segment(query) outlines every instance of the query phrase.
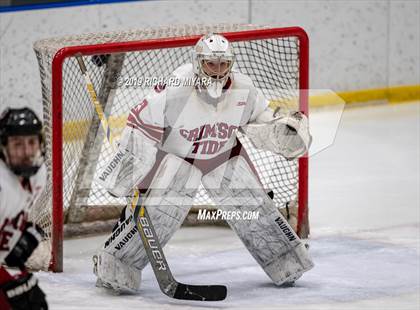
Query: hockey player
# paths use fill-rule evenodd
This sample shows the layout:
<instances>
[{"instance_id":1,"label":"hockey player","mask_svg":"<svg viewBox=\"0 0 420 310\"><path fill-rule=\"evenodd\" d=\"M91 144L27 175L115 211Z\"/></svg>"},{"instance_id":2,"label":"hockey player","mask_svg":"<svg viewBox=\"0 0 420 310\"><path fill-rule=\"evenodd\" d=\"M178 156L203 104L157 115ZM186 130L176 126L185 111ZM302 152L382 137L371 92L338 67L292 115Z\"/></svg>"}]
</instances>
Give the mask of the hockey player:
<instances>
[{"instance_id":1,"label":"hockey player","mask_svg":"<svg viewBox=\"0 0 420 310\"><path fill-rule=\"evenodd\" d=\"M39 287L37 279L24 268L25 263L42 238L42 230L35 224L28 221L28 212L39 197L45 186L46 178L46 169L44 163L44 142L41 122L33 111L29 108L15 109L5 109L0 118L0 264L0 309L24 309L41 310L48 309L45 295ZM14 275L5 266L19 268L22 272Z\"/></svg>"},{"instance_id":2,"label":"hockey player","mask_svg":"<svg viewBox=\"0 0 420 310\"><path fill-rule=\"evenodd\" d=\"M173 79L185 80L198 78L199 84L177 86L159 85L140 103L131 110L116 153L98 179L114 196L129 196L134 186L147 195L143 198L162 247L166 244L185 219L201 182L214 202L223 210L244 211L259 211L259 220L246 220L230 219L228 223L263 269L276 285L294 281L313 266L312 262L304 245L280 213L262 186L255 169L245 150L236 136L236 131L241 130L250 138L255 147L271 151L293 159L305 154L310 144L310 138L306 116L299 112L277 115L268 106L268 102L247 76L233 69L235 58L228 39L216 34L208 34L199 40L193 51L192 63L183 65L173 72ZM126 207L112 233L94 259L94 272L97 277L97 286L103 286L119 291L138 292L142 270L147 263L148 259L133 221L131 208Z\"/></svg>"}]
</instances>

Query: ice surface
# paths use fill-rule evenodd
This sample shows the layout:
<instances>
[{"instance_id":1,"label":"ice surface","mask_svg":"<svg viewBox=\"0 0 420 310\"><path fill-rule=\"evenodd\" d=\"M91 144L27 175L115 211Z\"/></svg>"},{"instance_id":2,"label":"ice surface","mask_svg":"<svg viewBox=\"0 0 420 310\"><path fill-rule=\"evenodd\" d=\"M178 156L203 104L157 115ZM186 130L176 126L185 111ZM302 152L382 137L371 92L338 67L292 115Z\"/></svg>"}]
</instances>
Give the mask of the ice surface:
<instances>
[{"instance_id":1,"label":"ice surface","mask_svg":"<svg viewBox=\"0 0 420 310\"><path fill-rule=\"evenodd\" d=\"M310 248L316 267L296 282L295 286L283 288L275 287L232 232L228 229L212 227L182 228L164 250L175 277L180 281L196 284L224 284L228 286L228 296L225 301L208 303L172 300L161 293L149 266L144 269L141 293L136 296L114 296L94 286L95 278L92 272L91 255L106 236L65 240L65 273L57 274L39 272L40 285L46 291L51 309L212 309L395 309L420 309L420 270L419 157L419 142L420 104L412 104L365 107L345 110L334 145L310 159L310 209L311 231ZM312 113L312 118L323 117L323 111Z\"/></svg>"}]
</instances>

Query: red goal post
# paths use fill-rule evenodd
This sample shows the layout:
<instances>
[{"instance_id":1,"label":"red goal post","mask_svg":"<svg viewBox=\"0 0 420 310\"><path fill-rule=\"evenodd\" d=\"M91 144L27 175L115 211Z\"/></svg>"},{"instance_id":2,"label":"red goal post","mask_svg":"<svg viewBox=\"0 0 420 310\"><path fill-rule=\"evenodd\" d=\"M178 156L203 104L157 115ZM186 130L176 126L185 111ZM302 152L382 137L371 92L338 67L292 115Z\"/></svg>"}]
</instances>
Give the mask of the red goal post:
<instances>
[{"instance_id":1,"label":"red goal post","mask_svg":"<svg viewBox=\"0 0 420 310\"><path fill-rule=\"evenodd\" d=\"M49 173L49 187L37 209L39 213L45 212L45 215L35 214L31 215L45 228L47 226L51 255L48 267L51 271L59 272L63 270L63 230L65 219L65 197L68 189L65 181L67 170L64 163L69 160L66 155L75 161L80 159L72 156L72 152L67 153L64 129L66 113L70 113L65 101L66 91L70 84L64 85L65 76L78 74L66 61L77 55L89 56L106 54L115 55L121 55L132 52L157 51L192 47L204 33L213 32L221 33L232 42L265 42L265 40L282 40L289 37L297 41L298 57L297 68L299 96L297 108L308 116L308 97L309 81L308 77L309 65L309 54L308 37L304 30L298 27L280 28L257 27L250 25L216 25L208 26L185 27L181 30L169 31L167 27L148 31L146 35L138 35L131 32L108 33L101 36L95 35L96 41L87 35L42 40L35 43L34 47L40 64L44 111L44 120L46 128L47 142L47 165ZM308 213L308 157L299 158L297 165L298 178L297 183L298 217L297 231L301 237L305 237L309 234ZM275 57L269 50L262 58ZM72 83L77 84L78 77L71 76ZM252 62L253 56L244 56L248 61ZM80 102L77 98L71 102ZM124 64L121 66L129 66L132 64ZM80 99L84 96L80 93ZM67 199L73 201L73 197Z\"/></svg>"}]
</instances>

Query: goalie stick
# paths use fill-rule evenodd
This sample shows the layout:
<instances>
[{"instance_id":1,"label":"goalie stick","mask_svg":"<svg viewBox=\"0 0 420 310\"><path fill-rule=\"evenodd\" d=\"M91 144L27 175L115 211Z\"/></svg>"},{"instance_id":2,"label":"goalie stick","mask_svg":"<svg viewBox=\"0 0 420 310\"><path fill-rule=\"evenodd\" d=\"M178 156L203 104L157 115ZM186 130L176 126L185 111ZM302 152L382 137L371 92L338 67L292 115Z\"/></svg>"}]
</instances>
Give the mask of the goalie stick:
<instances>
[{"instance_id":1,"label":"goalie stick","mask_svg":"<svg viewBox=\"0 0 420 310\"><path fill-rule=\"evenodd\" d=\"M227 294L227 290L226 286L220 285L196 285L184 284L176 281L171 272L167 262L146 208L143 204L138 188L134 188L134 196L131 202L131 206L134 210L133 217L147 255L161 290L164 294L175 299L209 301L217 301L224 300ZM113 137L102 107L99 102L92 82L90 78L85 64L81 54L77 54L76 58L83 76L84 76L89 96L98 116L109 143L114 147L113 142ZM147 198L147 191L145 195Z\"/></svg>"}]
</instances>

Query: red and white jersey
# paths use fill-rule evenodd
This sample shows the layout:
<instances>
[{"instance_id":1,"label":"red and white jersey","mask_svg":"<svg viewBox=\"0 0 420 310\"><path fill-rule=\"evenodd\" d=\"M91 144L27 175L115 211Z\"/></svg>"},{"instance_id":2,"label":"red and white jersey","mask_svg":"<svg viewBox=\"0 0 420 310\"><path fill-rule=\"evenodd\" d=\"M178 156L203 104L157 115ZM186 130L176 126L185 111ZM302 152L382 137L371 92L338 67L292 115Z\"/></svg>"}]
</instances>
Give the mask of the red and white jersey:
<instances>
[{"instance_id":1,"label":"red and white jersey","mask_svg":"<svg viewBox=\"0 0 420 310\"><path fill-rule=\"evenodd\" d=\"M156 143L157 147L165 152L174 154L183 158L210 159L229 150L236 145L236 130L240 127L254 121L268 106L268 102L264 97L254 86L251 79L247 76L238 72L232 72L231 76L226 85L222 97L217 101L209 96L206 91L199 91L194 85L168 86L164 87L158 86L139 104L131 110L127 120L127 125L139 130L145 136ZM175 69L173 77L183 81L195 79L191 63Z\"/></svg>"},{"instance_id":2,"label":"red and white jersey","mask_svg":"<svg viewBox=\"0 0 420 310\"><path fill-rule=\"evenodd\" d=\"M41 194L46 184L46 168L43 164L36 174L29 179L30 186L30 190L24 189L19 179L6 165L1 159L0 162L0 265L4 260L20 238L26 223L29 209L33 206Z\"/></svg>"}]
</instances>

